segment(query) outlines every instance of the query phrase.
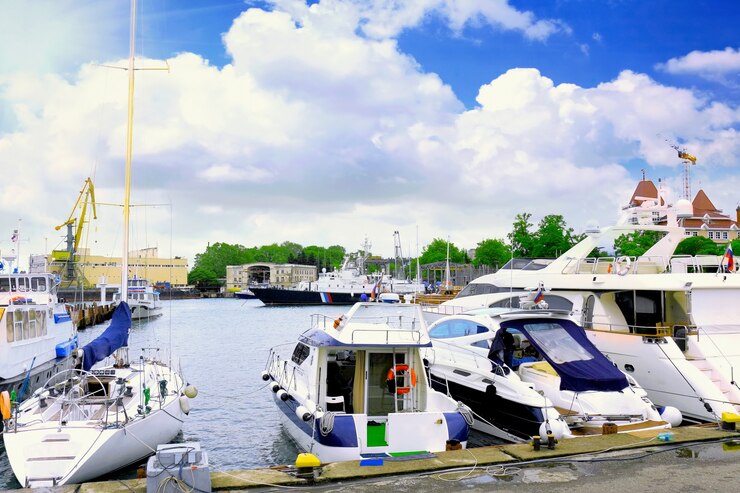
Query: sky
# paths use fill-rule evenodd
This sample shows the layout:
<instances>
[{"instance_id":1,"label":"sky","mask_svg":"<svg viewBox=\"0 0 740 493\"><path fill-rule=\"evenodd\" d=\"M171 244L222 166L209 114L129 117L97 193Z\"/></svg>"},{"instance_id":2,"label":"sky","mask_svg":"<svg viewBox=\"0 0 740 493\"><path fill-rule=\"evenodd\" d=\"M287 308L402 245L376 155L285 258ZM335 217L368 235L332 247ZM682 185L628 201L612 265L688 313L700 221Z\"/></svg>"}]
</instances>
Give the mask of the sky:
<instances>
[{"instance_id":1,"label":"sky","mask_svg":"<svg viewBox=\"0 0 740 493\"><path fill-rule=\"evenodd\" d=\"M280 0L269 1L139 0L137 18L132 190L131 249L158 246L162 256L193 257L217 241L250 247L285 241L358 250L367 235L375 255L393 256L393 232L399 230L403 255L414 255L434 238L447 238L460 248L473 248L485 238L506 238L517 214L529 212L535 225L546 215L559 213L578 234L591 224L612 225L642 176L662 183L671 202L681 198L683 166L671 144L698 156L690 171L692 196L702 188L718 208L733 216L739 204L740 1L557 0L550 2L502 0ZM0 255L19 247L23 266L28 256L63 247L62 230L86 178L93 177L98 214L80 243L100 255L120 255L126 118L130 6L126 0L2 0L0 14ZM9 237L20 224L20 244L12 244Z\"/></svg>"}]
</instances>

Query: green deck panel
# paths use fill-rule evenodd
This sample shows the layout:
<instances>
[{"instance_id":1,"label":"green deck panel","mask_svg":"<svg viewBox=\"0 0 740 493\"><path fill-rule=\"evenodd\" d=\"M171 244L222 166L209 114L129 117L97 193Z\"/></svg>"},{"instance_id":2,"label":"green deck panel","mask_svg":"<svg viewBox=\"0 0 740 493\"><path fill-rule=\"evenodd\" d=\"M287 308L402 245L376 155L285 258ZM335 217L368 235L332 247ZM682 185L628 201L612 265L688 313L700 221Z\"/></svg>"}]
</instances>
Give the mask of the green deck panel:
<instances>
[{"instance_id":1,"label":"green deck panel","mask_svg":"<svg viewBox=\"0 0 740 493\"><path fill-rule=\"evenodd\" d=\"M409 452L389 452L389 454L393 457L400 457L416 455L427 454L430 452L428 451L411 451Z\"/></svg>"},{"instance_id":2,"label":"green deck panel","mask_svg":"<svg viewBox=\"0 0 740 493\"><path fill-rule=\"evenodd\" d=\"M382 423L378 425L367 425L367 447L375 447L386 446L388 445L385 440L385 436L386 424Z\"/></svg>"}]
</instances>

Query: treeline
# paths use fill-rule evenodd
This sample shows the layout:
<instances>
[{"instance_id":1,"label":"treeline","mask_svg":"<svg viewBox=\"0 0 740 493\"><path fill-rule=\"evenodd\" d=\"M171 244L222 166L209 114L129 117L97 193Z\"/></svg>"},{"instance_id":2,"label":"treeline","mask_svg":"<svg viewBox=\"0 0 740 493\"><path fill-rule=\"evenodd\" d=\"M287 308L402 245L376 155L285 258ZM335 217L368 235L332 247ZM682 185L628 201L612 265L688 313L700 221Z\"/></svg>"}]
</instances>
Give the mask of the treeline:
<instances>
[{"instance_id":1,"label":"treeline","mask_svg":"<svg viewBox=\"0 0 740 493\"><path fill-rule=\"evenodd\" d=\"M516 215L511 231L505 239L499 238L484 239L477 244L474 257L470 258L466 249L449 243L450 261L454 263L473 263L476 267L487 266L497 270L513 257L522 258L556 258L583 239L585 235L576 235L561 215L549 215L542 218L535 229L530 212ZM259 262L290 263L316 266L319 273L324 268L329 271L339 268L346 253L345 247L336 245L328 247L312 246L303 247L299 244L287 241L282 243L254 247L217 243L208 246L205 252L196 255L193 268L188 277L188 283L195 285L215 285L226 276L226 266ZM661 234L653 231L621 235L615 242L615 252L596 251L591 252L592 257L614 255L640 256L661 238ZM722 255L727 245L718 245L708 238L698 236L685 238L678 246L675 255ZM418 260L423 265L447 260L448 242L442 238L437 238L424 247ZM414 277L417 259L404 265L405 273L394 273L392 264L390 273L400 277ZM733 240L733 251L740 251L740 240ZM378 266L368 265L368 271L376 270Z\"/></svg>"},{"instance_id":2,"label":"treeline","mask_svg":"<svg viewBox=\"0 0 740 493\"><path fill-rule=\"evenodd\" d=\"M312 246L303 247L299 244L287 241L280 244L274 244L257 247L247 247L218 242L208 246L205 252L196 255L193 268L188 277L188 283L196 285L214 285L226 276L226 266L259 262L288 263L315 265L319 273L324 267L328 271L339 268L346 253L344 248L337 245L328 247ZM477 244L475 256L471 259L466 249L449 243L450 261L454 263L473 263L476 267L485 266L499 268L512 257L512 244L515 256L555 257L580 240L567 225L561 215L552 215L544 217L535 231L530 221L531 214L525 213L516 216L512 231L508 236L508 242L503 239L485 239ZM447 260L448 242L442 238L437 238L424 247L418 260L423 265ZM414 277L417 259L405 266L406 274L394 273L392 264L390 274ZM368 265L368 272L378 268L373 265Z\"/></svg>"},{"instance_id":3,"label":"treeline","mask_svg":"<svg viewBox=\"0 0 740 493\"><path fill-rule=\"evenodd\" d=\"M218 242L208 246L205 252L196 255L193 268L188 276L188 283L194 285L209 285L217 283L226 276L226 266L246 264L258 262L289 263L308 265L315 265L320 272L323 267L330 271L341 266L342 260L345 254L345 248L337 245L328 247L312 246L304 247L296 243L286 242L279 244L274 244L257 247L247 247Z\"/></svg>"}]
</instances>

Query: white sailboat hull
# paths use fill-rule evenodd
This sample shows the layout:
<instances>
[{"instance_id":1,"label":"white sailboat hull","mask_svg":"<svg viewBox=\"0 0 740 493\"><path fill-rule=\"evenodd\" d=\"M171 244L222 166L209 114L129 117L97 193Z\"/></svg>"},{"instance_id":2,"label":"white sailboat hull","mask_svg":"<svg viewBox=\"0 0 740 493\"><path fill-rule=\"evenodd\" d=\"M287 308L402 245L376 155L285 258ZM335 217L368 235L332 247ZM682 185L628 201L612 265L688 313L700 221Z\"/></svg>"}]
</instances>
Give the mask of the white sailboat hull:
<instances>
[{"instance_id":1,"label":"white sailboat hull","mask_svg":"<svg viewBox=\"0 0 740 493\"><path fill-rule=\"evenodd\" d=\"M46 487L85 482L139 461L152 454L158 444L170 442L179 433L185 416L180 407L178 399L173 398L161 409L154 410L145 418L137 419L122 427L105 429L97 422L72 422L63 427L56 422L47 422L42 425L19 429L14 433L5 433L4 438L8 459L19 482L26 487Z\"/></svg>"}]
</instances>

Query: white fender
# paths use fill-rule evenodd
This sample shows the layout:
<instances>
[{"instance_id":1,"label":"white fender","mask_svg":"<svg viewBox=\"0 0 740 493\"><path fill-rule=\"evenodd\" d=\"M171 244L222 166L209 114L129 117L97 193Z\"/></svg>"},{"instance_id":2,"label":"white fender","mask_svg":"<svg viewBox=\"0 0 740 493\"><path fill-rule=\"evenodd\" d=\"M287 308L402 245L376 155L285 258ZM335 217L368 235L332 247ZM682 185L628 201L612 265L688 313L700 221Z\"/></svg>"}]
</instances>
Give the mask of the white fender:
<instances>
[{"instance_id":1,"label":"white fender","mask_svg":"<svg viewBox=\"0 0 740 493\"><path fill-rule=\"evenodd\" d=\"M189 399L187 396L183 395L179 397L179 401L180 407L183 413L187 415L190 411L191 407L190 406Z\"/></svg>"}]
</instances>

